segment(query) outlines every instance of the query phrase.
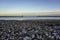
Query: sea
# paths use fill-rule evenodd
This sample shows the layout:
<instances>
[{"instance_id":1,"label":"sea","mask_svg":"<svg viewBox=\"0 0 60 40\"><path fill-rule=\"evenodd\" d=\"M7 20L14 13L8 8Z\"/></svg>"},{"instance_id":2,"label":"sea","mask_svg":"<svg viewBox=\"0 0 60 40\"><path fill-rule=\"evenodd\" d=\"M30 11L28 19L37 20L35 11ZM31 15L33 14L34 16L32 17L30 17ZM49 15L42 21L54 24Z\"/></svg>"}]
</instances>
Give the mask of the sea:
<instances>
[{"instance_id":1,"label":"sea","mask_svg":"<svg viewBox=\"0 0 60 40\"><path fill-rule=\"evenodd\" d=\"M60 16L0 16L0 20L60 20Z\"/></svg>"}]
</instances>

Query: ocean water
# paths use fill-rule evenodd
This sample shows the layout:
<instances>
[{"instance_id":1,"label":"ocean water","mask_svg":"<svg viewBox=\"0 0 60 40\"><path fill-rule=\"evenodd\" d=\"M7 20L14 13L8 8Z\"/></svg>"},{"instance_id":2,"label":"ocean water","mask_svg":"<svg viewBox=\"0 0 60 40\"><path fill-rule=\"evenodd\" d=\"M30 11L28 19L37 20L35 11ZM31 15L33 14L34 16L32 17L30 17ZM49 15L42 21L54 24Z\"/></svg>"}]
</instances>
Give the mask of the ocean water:
<instances>
[{"instance_id":1,"label":"ocean water","mask_svg":"<svg viewBox=\"0 0 60 40\"><path fill-rule=\"evenodd\" d=\"M0 16L0 20L60 20L60 17L27 17L29 16L25 17L15 16L8 17L7 15L7 17L3 16L1 18Z\"/></svg>"}]
</instances>

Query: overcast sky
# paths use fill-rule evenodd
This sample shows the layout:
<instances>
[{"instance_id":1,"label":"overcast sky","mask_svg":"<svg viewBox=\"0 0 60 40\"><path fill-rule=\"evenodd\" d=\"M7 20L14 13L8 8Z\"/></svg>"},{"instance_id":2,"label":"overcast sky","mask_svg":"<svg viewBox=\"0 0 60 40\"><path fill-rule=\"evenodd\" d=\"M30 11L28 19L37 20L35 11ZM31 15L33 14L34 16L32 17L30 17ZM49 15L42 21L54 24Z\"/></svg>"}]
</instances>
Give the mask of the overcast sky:
<instances>
[{"instance_id":1,"label":"overcast sky","mask_svg":"<svg viewBox=\"0 0 60 40\"><path fill-rule=\"evenodd\" d=\"M50 12L50 11L54 11L55 12L55 11L60 11L60 0L0 0L0 15L14 15L15 14L15 15L20 15L21 16L21 15L50 15L50 14L54 14L54 13L44 13L44 12ZM60 14L60 13L57 13L57 14ZM43 12L42 14L41 12ZM55 13L56 14L56 13Z\"/></svg>"}]
</instances>

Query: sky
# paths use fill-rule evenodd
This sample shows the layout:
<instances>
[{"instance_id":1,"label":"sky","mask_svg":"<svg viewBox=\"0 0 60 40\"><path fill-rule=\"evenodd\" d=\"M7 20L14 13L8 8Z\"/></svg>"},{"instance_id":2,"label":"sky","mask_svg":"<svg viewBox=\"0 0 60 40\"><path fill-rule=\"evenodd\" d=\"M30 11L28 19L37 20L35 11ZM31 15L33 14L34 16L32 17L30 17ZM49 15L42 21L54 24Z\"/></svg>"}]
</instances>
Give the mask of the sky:
<instances>
[{"instance_id":1,"label":"sky","mask_svg":"<svg viewBox=\"0 0 60 40\"><path fill-rule=\"evenodd\" d=\"M55 14L56 16L56 14L60 15L60 11L59 13L60 9L60 0L0 0L0 16L3 15L15 15L19 16L24 15L22 16L31 15L29 16L33 15L31 16L38 15L50 15Z\"/></svg>"}]
</instances>

